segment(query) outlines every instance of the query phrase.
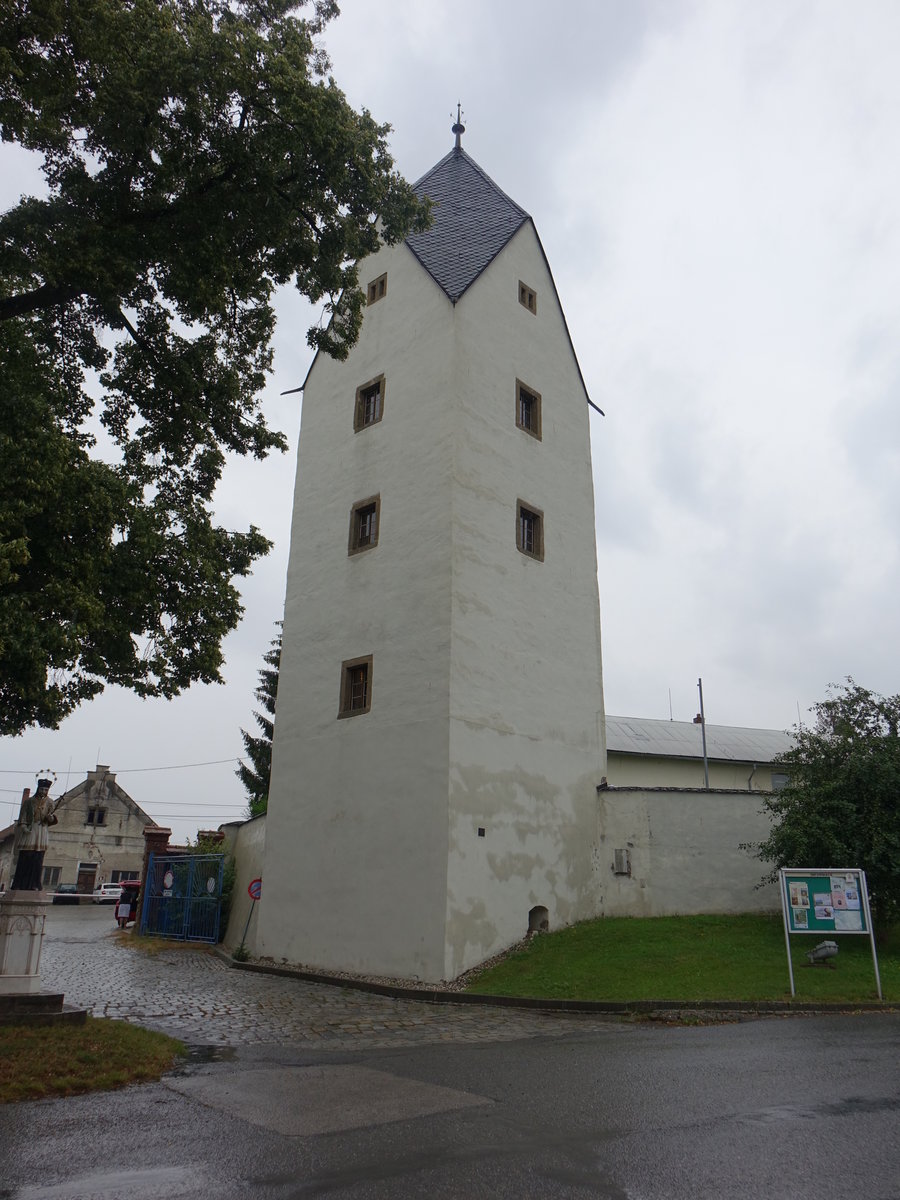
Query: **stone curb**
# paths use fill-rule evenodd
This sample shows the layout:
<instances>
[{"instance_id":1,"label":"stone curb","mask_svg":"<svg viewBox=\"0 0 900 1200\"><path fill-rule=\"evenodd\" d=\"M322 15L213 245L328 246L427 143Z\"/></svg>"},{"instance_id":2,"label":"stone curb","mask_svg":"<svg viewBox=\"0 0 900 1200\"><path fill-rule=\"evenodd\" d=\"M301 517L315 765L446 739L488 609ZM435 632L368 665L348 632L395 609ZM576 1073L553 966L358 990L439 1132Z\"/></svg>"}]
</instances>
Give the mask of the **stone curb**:
<instances>
[{"instance_id":1,"label":"stone curb","mask_svg":"<svg viewBox=\"0 0 900 1200\"><path fill-rule=\"evenodd\" d=\"M444 990L410 988L362 979L347 978L295 968L249 962L237 962L224 950L216 948L215 953L230 967L235 969L296 979L302 981L361 991L393 998L436 1004L474 1005L567 1013L589 1013L615 1015L645 1014L660 1011L702 1011L768 1014L813 1013L887 1012L896 1011L889 1003L858 1003L830 1004L789 1001L723 1001L641 1000L614 1002L486 995Z\"/></svg>"}]
</instances>

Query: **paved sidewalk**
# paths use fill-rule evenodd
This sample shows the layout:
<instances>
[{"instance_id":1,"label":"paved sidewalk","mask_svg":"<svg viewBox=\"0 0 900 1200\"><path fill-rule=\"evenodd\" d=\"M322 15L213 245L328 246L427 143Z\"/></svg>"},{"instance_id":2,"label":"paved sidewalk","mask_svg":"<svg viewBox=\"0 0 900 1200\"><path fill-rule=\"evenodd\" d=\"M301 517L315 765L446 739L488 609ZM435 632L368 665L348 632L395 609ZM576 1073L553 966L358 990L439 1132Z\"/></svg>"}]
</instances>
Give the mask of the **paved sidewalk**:
<instances>
[{"instance_id":1,"label":"paved sidewalk","mask_svg":"<svg viewBox=\"0 0 900 1200\"><path fill-rule=\"evenodd\" d=\"M116 940L111 907L50 909L41 960L42 989L65 992L66 1003L88 1008L94 1015L124 1019L177 1036L188 1043L221 1046L274 1044L340 1049L383 1048L437 1043L475 1043L561 1035L605 1029L614 1024L610 1018L438 1004L396 999L336 987L235 970L207 950L182 947L150 955Z\"/></svg>"}]
</instances>

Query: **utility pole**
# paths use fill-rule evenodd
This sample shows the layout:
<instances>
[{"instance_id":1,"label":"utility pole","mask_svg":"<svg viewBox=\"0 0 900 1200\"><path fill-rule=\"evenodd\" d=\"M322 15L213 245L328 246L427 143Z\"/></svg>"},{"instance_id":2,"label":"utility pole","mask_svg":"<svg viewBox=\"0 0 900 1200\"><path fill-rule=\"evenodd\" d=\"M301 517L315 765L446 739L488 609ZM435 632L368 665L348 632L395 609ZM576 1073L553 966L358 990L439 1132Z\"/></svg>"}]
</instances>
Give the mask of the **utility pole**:
<instances>
[{"instance_id":1,"label":"utility pole","mask_svg":"<svg viewBox=\"0 0 900 1200\"><path fill-rule=\"evenodd\" d=\"M703 699L702 678L698 678L698 684L700 704L700 712L694 719L694 724L699 724L701 728L702 738L704 770L705 786L705 790L709 792L709 778L704 707Z\"/></svg>"}]
</instances>

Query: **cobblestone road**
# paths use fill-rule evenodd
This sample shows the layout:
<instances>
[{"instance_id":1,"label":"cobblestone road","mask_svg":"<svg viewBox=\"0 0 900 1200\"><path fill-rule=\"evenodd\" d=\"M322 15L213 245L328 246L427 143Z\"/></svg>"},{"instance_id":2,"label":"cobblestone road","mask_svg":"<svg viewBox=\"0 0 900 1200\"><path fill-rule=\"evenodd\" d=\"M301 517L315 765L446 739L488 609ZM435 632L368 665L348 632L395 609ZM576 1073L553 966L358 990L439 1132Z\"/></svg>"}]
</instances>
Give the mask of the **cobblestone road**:
<instances>
[{"instance_id":1,"label":"cobblestone road","mask_svg":"<svg viewBox=\"0 0 900 1200\"><path fill-rule=\"evenodd\" d=\"M214 954L200 948L179 947L150 954L132 948L115 937L112 906L49 908L41 962L42 989L65 992L66 1003L90 1009L94 1015L124 1019L167 1032L191 1044L227 1046L277 1043L305 1047L360 1049L443 1042L463 1043L490 1042L540 1036L555 1036L610 1027L611 1021L591 1016L567 1016L482 1007L432 1004L397 999L295 980L234 970Z\"/></svg>"}]
</instances>

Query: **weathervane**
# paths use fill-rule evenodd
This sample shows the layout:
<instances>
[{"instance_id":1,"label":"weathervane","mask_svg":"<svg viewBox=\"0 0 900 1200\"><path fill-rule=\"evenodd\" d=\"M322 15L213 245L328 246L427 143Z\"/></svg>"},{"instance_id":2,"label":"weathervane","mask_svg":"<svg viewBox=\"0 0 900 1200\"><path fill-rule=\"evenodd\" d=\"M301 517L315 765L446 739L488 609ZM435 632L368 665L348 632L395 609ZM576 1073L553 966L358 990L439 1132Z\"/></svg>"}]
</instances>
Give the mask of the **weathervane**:
<instances>
[{"instance_id":1,"label":"weathervane","mask_svg":"<svg viewBox=\"0 0 900 1200\"><path fill-rule=\"evenodd\" d=\"M461 149L461 136L465 131L465 127L461 121L461 104L458 102L456 121L452 127L452 131L455 135L455 147L457 150Z\"/></svg>"}]
</instances>

